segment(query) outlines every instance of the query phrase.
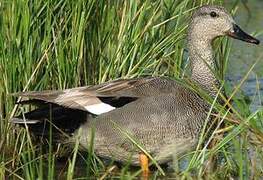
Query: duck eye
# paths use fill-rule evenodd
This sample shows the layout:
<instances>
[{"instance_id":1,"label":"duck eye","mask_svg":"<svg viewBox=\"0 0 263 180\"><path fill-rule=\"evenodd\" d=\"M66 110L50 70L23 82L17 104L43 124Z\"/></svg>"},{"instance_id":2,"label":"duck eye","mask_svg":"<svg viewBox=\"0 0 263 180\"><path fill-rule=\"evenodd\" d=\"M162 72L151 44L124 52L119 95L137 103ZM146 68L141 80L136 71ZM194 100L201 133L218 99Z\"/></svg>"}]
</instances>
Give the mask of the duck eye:
<instances>
[{"instance_id":1,"label":"duck eye","mask_svg":"<svg viewBox=\"0 0 263 180\"><path fill-rule=\"evenodd\" d=\"M211 13L210 11L210 16L213 17L217 17L218 16L216 12L212 11Z\"/></svg>"}]
</instances>

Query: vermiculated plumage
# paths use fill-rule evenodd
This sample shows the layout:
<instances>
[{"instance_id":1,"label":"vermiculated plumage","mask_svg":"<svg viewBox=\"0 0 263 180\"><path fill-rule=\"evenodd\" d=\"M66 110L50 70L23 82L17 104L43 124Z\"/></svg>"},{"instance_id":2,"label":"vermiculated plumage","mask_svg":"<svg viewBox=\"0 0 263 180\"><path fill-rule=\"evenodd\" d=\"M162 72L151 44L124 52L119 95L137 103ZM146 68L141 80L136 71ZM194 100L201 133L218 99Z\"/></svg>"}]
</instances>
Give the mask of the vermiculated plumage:
<instances>
[{"instance_id":1,"label":"vermiculated plumage","mask_svg":"<svg viewBox=\"0 0 263 180\"><path fill-rule=\"evenodd\" d=\"M61 91L25 92L18 95L36 100L45 106L25 114L25 119L21 116L14 118L12 122L21 124L27 123L31 130L39 134L45 134L48 129L41 129L45 123L45 119L52 119L53 124L67 133L71 136L67 141L73 141L77 138L80 138L80 142L83 147L90 146L91 132L95 130L94 149L96 154L119 161L128 161L137 166L139 162L138 155L141 151L116 126L120 127L123 131L127 132L137 141L160 163L164 163L172 159L172 157L190 150L195 147L207 116L210 105L194 91L180 82L163 77L150 77L149 78L121 79L93 86L74 88ZM195 12L189 25L188 40L189 54L191 62L192 77L192 81L196 83L212 97L215 97L219 82L214 73L215 69L212 47L212 41L219 36L227 35L252 43L258 44L259 41L240 30L234 23L232 18L223 7L215 6L202 6ZM60 132L55 130L56 134Z\"/></svg>"}]
</instances>

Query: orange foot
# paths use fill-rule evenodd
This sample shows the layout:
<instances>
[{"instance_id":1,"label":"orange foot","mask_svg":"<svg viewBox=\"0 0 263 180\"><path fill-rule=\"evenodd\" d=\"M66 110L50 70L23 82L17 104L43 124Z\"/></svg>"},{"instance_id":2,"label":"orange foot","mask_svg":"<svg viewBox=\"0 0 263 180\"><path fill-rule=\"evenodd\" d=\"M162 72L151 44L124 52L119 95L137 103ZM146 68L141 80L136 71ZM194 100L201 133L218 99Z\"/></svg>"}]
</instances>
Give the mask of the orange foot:
<instances>
[{"instance_id":1,"label":"orange foot","mask_svg":"<svg viewBox=\"0 0 263 180\"><path fill-rule=\"evenodd\" d=\"M140 153L139 155L139 159L142 171L142 178L145 180L149 179L149 172L150 174L149 167L149 163L148 158L144 153Z\"/></svg>"}]
</instances>

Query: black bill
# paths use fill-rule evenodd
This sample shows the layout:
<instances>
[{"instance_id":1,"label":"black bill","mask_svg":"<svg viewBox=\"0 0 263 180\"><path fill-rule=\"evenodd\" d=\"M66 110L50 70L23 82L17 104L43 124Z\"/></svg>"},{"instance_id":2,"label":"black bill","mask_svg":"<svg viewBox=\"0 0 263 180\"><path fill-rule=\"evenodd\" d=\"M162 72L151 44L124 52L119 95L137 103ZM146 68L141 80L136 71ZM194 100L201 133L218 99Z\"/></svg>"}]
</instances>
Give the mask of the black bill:
<instances>
[{"instance_id":1,"label":"black bill","mask_svg":"<svg viewBox=\"0 0 263 180\"><path fill-rule=\"evenodd\" d=\"M233 25L233 30L228 32L228 36L232 37L233 38L241 40L247 42L257 44L261 43L260 42L259 40L251 36L242 30L238 25L234 24Z\"/></svg>"}]
</instances>

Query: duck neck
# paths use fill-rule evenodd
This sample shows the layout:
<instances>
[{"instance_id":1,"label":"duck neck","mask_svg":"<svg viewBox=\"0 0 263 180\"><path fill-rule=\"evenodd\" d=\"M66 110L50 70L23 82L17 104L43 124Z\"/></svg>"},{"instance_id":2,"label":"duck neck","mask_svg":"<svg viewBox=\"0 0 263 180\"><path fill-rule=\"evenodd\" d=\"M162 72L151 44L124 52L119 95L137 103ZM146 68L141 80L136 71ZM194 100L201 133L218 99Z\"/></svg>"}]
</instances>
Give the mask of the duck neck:
<instances>
[{"instance_id":1,"label":"duck neck","mask_svg":"<svg viewBox=\"0 0 263 180\"><path fill-rule=\"evenodd\" d=\"M192 80L199 84L199 85L211 95L214 96L216 95L219 83L214 73L215 71L215 64L212 46L212 39L207 39L203 37L191 37L191 34L189 34L188 44L189 50L189 57L191 62Z\"/></svg>"}]
</instances>

